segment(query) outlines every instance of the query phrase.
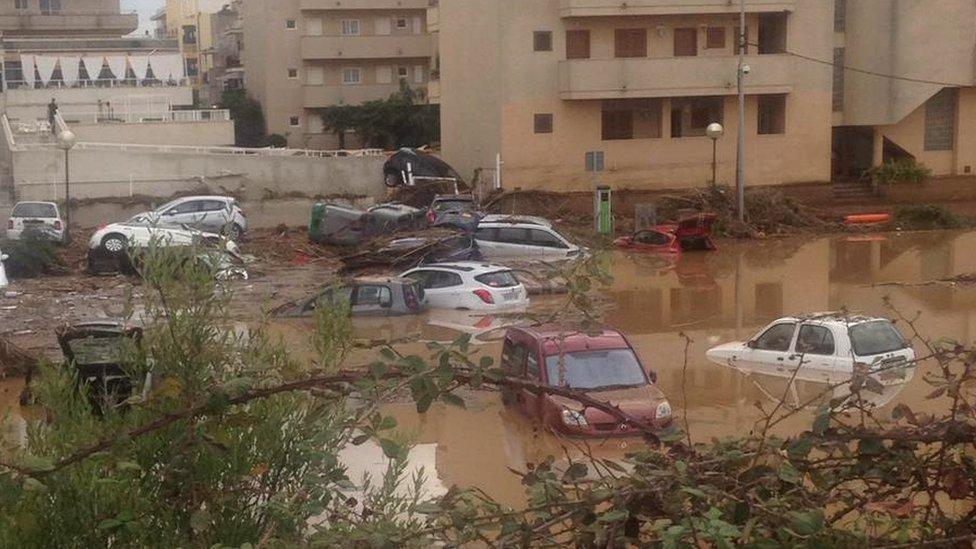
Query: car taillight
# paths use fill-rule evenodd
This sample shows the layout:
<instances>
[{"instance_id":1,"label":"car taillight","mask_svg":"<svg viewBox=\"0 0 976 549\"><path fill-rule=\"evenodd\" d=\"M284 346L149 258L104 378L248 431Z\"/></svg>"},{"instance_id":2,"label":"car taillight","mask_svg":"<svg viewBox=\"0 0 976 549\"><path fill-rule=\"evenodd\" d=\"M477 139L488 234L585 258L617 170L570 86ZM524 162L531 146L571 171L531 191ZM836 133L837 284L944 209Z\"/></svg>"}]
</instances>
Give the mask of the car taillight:
<instances>
[{"instance_id":1,"label":"car taillight","mask_svg":"<svg viewBox=\"0 0 976 549\"><path fill-rule=\"evenodd\" d=\"M433 210L428 210L427 215L427 220L428 224L433 224L436 220L436 215Z\"/></svg>"},{"instance_id":2,"label":"car taillight","mask_svg":"<svg viewBox=\"0 0 976 549\"><path fill-rule=\"evenodd\" d=\"M486 304L494 304L494 299L489 291L481 289L472 291L478 297Z\"/></svg>"},{"instance_id":3,"label":"car taillight","mask_svg":"<svg viewBox=\"0 0 976 549\"><path fill-rule=\"evenodd\" d=\"M53 225L55 230L61 230L62 228L62 224L60 220L56 220Z\"/></svg>"},{"instance_id":4,"label":"car taillight","mask_svg":"<svg viewBox=\"0 0 976 549\"><path fill-rule=\"evenodd\" d=\"M404 288L405 301L408 309L414 310L419 309L419 302L417 297L412 287L409 286Z\"/></svg>"},{"instance_id":5,"label":"car taillight","mask_svg":"<svg viewBox=\"0 0 976 549\"><path fill-rule=\"evenodd\" d=\"M14 228L14 221L11 219L9 219L8 222L7 227L9 230L13 230Z\"/></svg>"}]
</instances>

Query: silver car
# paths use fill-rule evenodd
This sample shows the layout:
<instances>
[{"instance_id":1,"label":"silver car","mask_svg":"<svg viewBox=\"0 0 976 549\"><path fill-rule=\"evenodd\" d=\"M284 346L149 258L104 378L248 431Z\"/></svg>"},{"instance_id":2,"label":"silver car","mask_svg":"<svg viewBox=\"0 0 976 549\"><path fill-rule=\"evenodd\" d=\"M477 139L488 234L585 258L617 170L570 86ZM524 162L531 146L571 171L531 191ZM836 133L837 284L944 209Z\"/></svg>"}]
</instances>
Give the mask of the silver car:
<instances>
[{"instance_id":1,"label":"silver car","mask_svg":"<svg viewBox=\"0 0 976 549\"><path fill-rule=\"evenodd\" d=\"M136 217L145 217L145 221L170 225L183 225L203 231L222 234L235 241L239 240L245 233L247 229L247 222L244 214L233 197L217 196L190 196L173 200L145 214Z\"/></svg>"}]
</instances>

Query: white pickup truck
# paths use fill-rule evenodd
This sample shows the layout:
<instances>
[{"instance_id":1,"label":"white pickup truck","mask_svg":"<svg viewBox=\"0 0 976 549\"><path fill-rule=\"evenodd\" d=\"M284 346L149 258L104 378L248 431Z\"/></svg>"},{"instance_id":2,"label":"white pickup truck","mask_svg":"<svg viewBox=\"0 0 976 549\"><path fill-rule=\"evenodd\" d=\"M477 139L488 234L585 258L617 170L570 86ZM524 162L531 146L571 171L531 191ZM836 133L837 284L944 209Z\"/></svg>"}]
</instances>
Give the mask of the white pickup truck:
<instances>
[{"instance_id":1,"label":"white pickup truck","mask_svg":"<svg viewBox=\"0 0 976 549\"><path fill-rule=\"evenodd\" d=\"M746 371L769 370L792 373L796 371L795 380L836 383L852 378L856 366L866 368L871 377L885 385L905 384L913 377L915 368L915 353L889 319L846 315L838 313L821 313L802 317L785 317L772 322L747 341L723 344L707 351L706 356L713 363Z\"/></svg>"}]
</instances>

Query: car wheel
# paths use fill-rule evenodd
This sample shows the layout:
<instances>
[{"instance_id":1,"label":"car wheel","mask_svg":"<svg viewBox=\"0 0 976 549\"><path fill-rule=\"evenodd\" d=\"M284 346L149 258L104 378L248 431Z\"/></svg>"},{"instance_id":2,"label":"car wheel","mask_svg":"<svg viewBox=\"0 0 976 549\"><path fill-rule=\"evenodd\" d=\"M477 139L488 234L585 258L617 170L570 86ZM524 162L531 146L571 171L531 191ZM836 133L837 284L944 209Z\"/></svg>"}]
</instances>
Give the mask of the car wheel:
<instances>
[{"instance_id":1,"label":"car wheel","mask_svg":"<svg viewBox=\"0 0 976 549\"><path fill-rule=\"evenodd\" d=\"M225 228L225 236L232 241L237 242L240 240L244 233L243 229L238 223L234 223Z\"/></svg>"},{"instance_id":2,"label":"car wheel","mask_svg":"<svg viewBox=\"0 0 976 549\"><path fill-rule=\"evenodd\" d=\"M116 233L111 233L102 238L101 247L111 256L120 256L125 251L126 245L126 240L124 236Z\"/></svg>"},{"instance_id":3,"label":"car wheel","mask_svg":"<svg viewBox=\"0 0 976 549\"><path fill-rule=\"evenodd\" d=\"M395 173L386 173L385 176L385 185L390 188L399 187L402 183L400 175Z\"/></svg>"}]
</instances>

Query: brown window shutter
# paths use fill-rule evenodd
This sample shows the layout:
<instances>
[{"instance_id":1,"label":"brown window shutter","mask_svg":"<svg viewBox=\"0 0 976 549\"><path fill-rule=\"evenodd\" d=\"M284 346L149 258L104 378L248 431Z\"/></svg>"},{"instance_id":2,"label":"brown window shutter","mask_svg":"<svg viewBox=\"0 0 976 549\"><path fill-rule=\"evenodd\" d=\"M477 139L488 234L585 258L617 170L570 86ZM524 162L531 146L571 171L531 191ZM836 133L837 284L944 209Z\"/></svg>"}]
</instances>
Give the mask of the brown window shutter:
<instances>
[{"instance_id":1,"label":"brown window shutter","mask_svg":"<svg viewBox=\"0 0 976 549\"><path fill-rule=\"evenodd\" d=\"M586 59L590 58L590 30L568 30L566 33L566 59Z\"/></svg>"},{"instance_id":2,"label":"brown window shutter","mask_svg":"<svg viewBox=\"0 0 976 549\"><path fill-rule=\"evenodd\" d=\"M706 48L711 49L721 49L725 48L726 38L726 27L709 27L707 30Z\"/></svg>"},{"instance_id":3,"label":"brown window shutter","mask_svg":"<svg viewBox=\"0 0 976 549\"><path fill-rule=\"evenodd\" d=\"M696 56L698 53L698 46L697 41L698 33L696 28L676 28L674 31L674 56Z\"/></svg>"},{"instance_id":4,"label":"brown window shutter","mask_svg":"<svg viewBox=\"0 0 976 549\"><path fill-rule=\"evenodd\" d=\"M647 57L647 38L646 29L615 29L615 57L622 58Z\"/></svg>"}]
</instances>

